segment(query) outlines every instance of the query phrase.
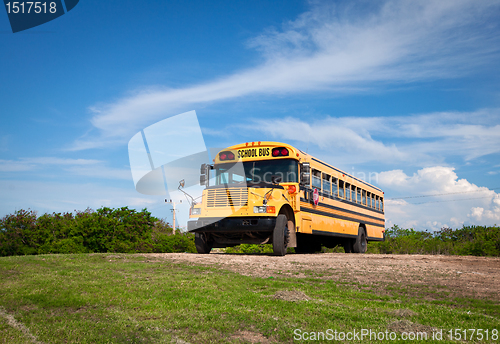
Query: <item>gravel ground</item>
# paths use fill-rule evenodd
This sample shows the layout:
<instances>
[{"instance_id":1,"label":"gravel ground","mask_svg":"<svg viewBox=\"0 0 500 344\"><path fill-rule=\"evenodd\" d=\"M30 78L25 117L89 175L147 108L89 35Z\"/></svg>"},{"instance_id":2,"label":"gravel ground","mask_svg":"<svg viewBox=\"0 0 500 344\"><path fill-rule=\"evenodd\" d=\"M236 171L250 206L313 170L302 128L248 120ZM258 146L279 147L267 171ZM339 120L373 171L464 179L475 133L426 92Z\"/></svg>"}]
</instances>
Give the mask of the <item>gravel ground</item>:
<instances>
[{"instance_id":1,"label":"gravel ground","mask_svg":"<svg viewBox=\"0 0 500 344\"><path fill-rule=\"evenodd\" d=\"M410 287L408 292L416 288L429 290L428 298L433 299L437 291L444 291L451 296L460 297L482 298L491 300L500 301L500 258L464 256L418 255L349 254L341 253L290 254L283 257L255 254L229 254L213 252L207 255L183 253L148 254L142 255L153 261L168 260L174 262L216 267L229 270L243 275L263 277L296 277L303 278L310 277L335 280L341 282L347 282L363 287L378 287L380 292L384 293L384 286L396 285L400 288ZM417 295L422 296L421 289Z\"/></svg>"}]
</instances>

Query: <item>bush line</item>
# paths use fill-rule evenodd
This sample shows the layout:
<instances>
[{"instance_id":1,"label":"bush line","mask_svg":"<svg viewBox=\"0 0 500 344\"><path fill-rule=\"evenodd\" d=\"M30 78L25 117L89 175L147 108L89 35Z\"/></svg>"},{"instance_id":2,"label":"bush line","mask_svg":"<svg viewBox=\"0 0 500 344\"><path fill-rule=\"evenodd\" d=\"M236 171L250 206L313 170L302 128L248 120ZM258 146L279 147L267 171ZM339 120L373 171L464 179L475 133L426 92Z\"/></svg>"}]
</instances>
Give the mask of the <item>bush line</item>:
<instances>
[{"instance_id":1,"label":"bush line","mask_svg":"<svg viewBox=\"0 0 500 344\"><path fill-rule=\"evenodd\" d=\"M442 228L441 230L433 232L425 231L417 231L413 229L404 229L396 225L385 231L385 241L381 242L369 242L367 253L384 254L428 254L490 256L500 256L500 227L496 226L489 227L481 226L465 226L460 229ZM227 253L273 253L272 245L243 244L234 247L223 249ZM341 245L331 249L322 246L322 252L345 252ZM290 247L287 252L294 252Z\"/></svg>"},{"instance_id":2,"label":"bush line","mask_svg":"<svg viewBox=\"0 0 500 344\"><path fill-rule=\"evenodd\" d=\"M433 254L456 255L493 256L500 256L500 229L497 225L491 226L464 226L460 229L442 228L441 230L433 232L425 231L417 231L413 229L404 229L396 225L386 230L386 240L383 242L373 242L369 244L368 252L374 253L395 254Z\"/></svg>"},{"instance_id":3,"label":"bush line","mask_svg":"<svg viewBox=\"0 0 500 344\"><path fill-rule=\"evenodd\" d=\"M154 217L145 209L139 212L125 207L115 209L103 207L95 211L89 209L72 213L62 213L45 214L37 218L36 211L20 210L0 220L0 256L27 255L57 253L67 254L72 253L141 253L196 252L193 233L174 232L170 225L163 220ZM394 254L430 254L492 256L500 256L500 226L464 226L460 229L443 228L434 232L405 229L395 225L385 232L386 237L384 242L369 242L368 253ZM272 253L272 245L257 245L244 244L224 249L228 253ZM323 247L323 252L344 252L341 247L330 249ZM289 247L288 252L294 252Z\"/></svg>"},{"instance_id":4,"label":"bush line","mask_svg":"<svg viewBox=\"0 0 500 344\"><path fill-rule=\"evenodd\" d=\"M6 216L0 220L0 256L27 255L58 253L66 254L73 253L125 253L196 252L193 234L176 232L163 220L152 217L150 212L145 209L139 212L125 207L114 209L103 207L95 211L89 209L72 213L62 213L45 214L39 217L35 211L21 210Z\"/></svg>"}]
</instances>

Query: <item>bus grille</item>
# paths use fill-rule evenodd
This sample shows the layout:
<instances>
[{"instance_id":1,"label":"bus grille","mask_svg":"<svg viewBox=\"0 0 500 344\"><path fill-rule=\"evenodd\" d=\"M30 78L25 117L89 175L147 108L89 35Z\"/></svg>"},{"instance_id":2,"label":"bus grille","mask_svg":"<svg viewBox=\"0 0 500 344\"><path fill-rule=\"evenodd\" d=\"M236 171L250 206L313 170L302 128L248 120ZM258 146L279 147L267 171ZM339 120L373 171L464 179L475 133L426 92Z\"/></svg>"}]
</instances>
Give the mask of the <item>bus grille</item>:
<instances>
[{"instance_id":1,"label":"bus grille","mask_svg":"<svg viewBox=\"0 0 500 344\"><path fill-rule=\"evenodd\" d=\"M207 198L207 207L224 207L233 206L239 207L244 206L248 204L248 194L246 188L221 188L219 189L208 189Z\"/></svg>"}]
</instances>

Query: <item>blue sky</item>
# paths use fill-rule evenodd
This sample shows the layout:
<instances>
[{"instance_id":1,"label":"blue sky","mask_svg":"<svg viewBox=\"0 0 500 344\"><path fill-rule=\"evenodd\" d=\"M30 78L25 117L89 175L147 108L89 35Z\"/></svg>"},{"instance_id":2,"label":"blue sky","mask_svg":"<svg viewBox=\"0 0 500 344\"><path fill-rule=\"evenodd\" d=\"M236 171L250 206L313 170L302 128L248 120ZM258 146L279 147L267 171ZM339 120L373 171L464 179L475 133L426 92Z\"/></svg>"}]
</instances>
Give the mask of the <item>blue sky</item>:
<instances>
[{"instance_id":1,"label":"blue sky","mask_svg":"<svg viewBox=\"0 0 500 344\"><path fill-rule=\"evenodd\" d=\"M270 140L288 142L346 171L368 179L386 192L386 224L426 229L500 223L500 1L445 0L409 1L313 1L150 2L82 0L70 13L38 27L12 35L5 11L0 10L0 56L2 61L0 87L0 217L27 207L41 213L79 210L101 206L147 208L156 216L171 219L171 212L160 196L144 196L135 190L129 166L127 143L140 130L170 116L195 109L207 147L223 147L247 141ZM181 209L180 220L186 221L185 210Z\"/></svg>"}]
</instances>

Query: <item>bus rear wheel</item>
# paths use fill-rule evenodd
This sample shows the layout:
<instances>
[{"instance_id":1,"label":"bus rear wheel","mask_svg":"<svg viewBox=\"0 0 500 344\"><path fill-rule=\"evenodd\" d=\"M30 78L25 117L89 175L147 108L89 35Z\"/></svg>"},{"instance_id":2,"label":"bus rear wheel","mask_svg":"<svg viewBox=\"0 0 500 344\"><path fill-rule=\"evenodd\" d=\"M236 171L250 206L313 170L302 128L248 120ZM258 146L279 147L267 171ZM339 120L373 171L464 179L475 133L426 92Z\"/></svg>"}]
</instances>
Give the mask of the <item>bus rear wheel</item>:
<instances>
[{"instance_id":1,"label":"bus rear wheel","mask_svg":"<svg viewBox=\"0 0 500 344\"><path fill-rule=\"evenodd\" d=\"M364 228L360 226L358 229L358 235L353 246L353 252L356 253L365 253L367 250L367 239L366 234Z\"/></svg>"},{"instance_id":2,"label":"bus rear wheel","mask_svg":"<svg viewBox=\"0 0 500 344\"><path fill-rule=\"evenodd\" d=\"M289 238L288 227L288 221L286 215L280 214L277 218L275 227L273 231L273 251L274 255L280 256L284 256L287 250Z\"/></svg>"},{"instance_id":3,"label":"bus rear wheel","mask_svg":"<svg viewBox=\"0 0 500 344\"><path fill-rule=\"evenodd\" d=\"M211 242L208 239L208 235L205 233L195 233L195 245L196 249L199 254L209 254L212 248Z\"/></svg>"}]
</instances>

